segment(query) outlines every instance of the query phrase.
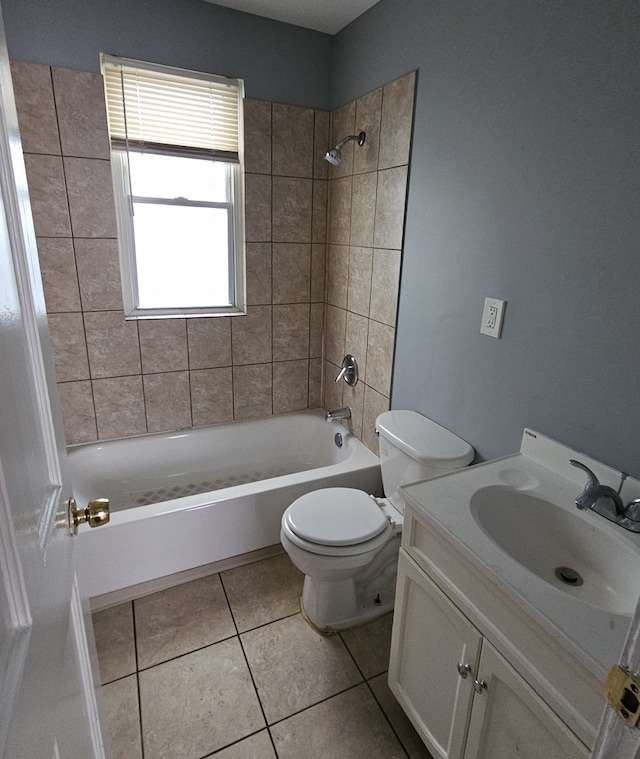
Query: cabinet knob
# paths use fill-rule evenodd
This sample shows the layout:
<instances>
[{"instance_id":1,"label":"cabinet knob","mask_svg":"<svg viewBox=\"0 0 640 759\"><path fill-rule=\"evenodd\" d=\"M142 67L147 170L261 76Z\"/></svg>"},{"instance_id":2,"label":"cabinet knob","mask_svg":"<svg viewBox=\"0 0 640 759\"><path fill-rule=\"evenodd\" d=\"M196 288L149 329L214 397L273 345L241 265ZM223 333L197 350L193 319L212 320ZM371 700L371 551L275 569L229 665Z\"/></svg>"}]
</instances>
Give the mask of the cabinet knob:
<instances>
[{"instance_id":1,"label":"cabinet knob","mask_svg":"<svg viewBox=\"0 0 640 759\"><path fill-rule=\"evenodd\" d=\"M458 673L461 678L466 679L468 675L472 670L471 666L467 663L457 663L457 669Z\"/></svg>"},{"instance_id":2,"label":"cabinet knob","mask_svg":"<svg viewBox=\"0 0 640 759\"><path fill-rule=\"evenodd\" d=\"M476 693L481 694L486 690L487 690L488 686L486 682L487 681L481 680L475 680L473 684L474 690L475 688Z\"/></svg>"}]
</instances>

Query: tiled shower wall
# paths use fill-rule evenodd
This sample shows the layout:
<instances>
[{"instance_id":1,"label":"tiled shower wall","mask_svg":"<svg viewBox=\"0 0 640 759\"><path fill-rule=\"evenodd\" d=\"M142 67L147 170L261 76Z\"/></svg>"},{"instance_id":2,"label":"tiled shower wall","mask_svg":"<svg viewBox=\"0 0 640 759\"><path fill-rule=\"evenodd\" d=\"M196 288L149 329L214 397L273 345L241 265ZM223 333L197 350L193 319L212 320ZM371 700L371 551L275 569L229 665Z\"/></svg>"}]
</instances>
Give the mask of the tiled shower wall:
<instances>
[{"instance_id":1,"label":"tiled shower wall","mask_svg":"<svg viewBox=\"0 0 640 759\"><path fill-rule=\"evenodd\" d=\"M352 430L376 453L375 418L389 407L407 180L413 116L415 71L405 76L356 100L333 112L331 116L331 145L346 136L366 131L366 141L362 147L351 141L343 151L343 164L330 169L329 193L328 254L326 293L324 363L324 404L327 409L349 405L352 410ZM335 381L344 354L354 354L358 363L360 380L353 389Z\"/></svg>"},{"instance_id":2,"label":"tiled shower wall","mask_svg":"<svg viewBox=\"0 0 640 759\"><path fill-rule=\"evenodd\" d=\"M73 443L183 428L321 406L321 363L324 297L327 185L327 167L322 157L330 138L328 113L250 100L245 100L247 285L249 307L247 316L126 321L123 312L102 78L95 74L14 62L12 71L67 441Z\"/></svg>"}]
</instances>

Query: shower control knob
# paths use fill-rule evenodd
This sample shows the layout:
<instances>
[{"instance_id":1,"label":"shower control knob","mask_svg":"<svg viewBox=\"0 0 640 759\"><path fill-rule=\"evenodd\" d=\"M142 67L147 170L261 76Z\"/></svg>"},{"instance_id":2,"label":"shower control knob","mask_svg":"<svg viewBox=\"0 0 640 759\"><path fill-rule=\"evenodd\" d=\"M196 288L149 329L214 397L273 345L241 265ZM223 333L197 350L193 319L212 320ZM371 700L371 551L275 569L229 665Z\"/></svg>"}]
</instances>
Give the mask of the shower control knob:
<instances>
[{"instance_id":1,"label":"shower control knob","mask_svg":"<svg viewBox=\"0 0 640 759\"><path fill-rule=\"evenodd\" d=\"M109 499L103 498L91 499L85 508L78 508L74 498L70 498L68 502L68 516L70 532L72 536L76 535L80 524L87 522L91 528L101 526L109 522L110 518L110 504Z\"/></svg>"}]
</instances>

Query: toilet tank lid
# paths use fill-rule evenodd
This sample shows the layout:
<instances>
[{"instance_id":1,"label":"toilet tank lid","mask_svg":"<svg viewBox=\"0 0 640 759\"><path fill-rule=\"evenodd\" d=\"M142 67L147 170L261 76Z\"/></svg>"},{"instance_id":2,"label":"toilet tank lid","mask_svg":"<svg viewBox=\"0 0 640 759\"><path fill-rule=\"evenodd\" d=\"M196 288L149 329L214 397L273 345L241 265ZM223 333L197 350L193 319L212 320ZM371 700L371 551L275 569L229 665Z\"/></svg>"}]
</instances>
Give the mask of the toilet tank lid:
<instances>
[{"instance_id":1,"label":"toilet tank lid","mask_svg":"<svg viewBox=\"0 0 640 759\"><path fill-rule=\"evenodd\" d=\"M473 460L475 451L472 446L450 431L418 413L410 410L390 410L379 415L376 421L376 427L380 434L400 450L422 464L445 469L452 469L465 466Z\"/></svg>"}]
</instances>

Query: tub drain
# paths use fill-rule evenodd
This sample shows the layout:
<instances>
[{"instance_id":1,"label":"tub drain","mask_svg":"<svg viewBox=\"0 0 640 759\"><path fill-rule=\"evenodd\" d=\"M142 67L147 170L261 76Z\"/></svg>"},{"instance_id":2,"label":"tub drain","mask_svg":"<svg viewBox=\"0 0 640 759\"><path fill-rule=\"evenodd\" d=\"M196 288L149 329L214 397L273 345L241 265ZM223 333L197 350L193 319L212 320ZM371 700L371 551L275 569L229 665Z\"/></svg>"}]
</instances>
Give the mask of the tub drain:
<instances>
[{"instance_id":1,"label":"tub drain","mask_svg":"<svg viewBox=\"0 0 640 759\"><path fill-rule=\"evenodd\" d=\"M555 569L555 576L564 583L576 587L583 584L583 579L577 571L567 566L561 566Z\"/></svg>"}]
</instances>

